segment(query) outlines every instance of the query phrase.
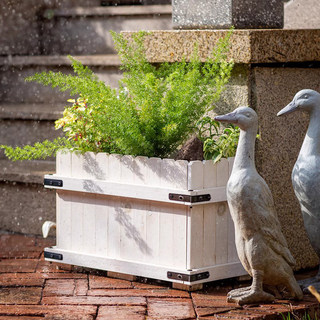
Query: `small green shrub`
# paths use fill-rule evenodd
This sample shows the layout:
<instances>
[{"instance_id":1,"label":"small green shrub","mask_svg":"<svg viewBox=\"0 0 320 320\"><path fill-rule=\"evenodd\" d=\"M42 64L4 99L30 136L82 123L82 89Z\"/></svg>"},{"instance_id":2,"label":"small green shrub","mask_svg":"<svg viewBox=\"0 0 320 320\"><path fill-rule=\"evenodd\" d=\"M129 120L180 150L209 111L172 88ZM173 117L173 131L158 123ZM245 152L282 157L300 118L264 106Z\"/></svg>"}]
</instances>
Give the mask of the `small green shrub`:
<instances>
[{"instance_id":1,"label":"small green shrub","mask_svg":"<svg viewBox=\"0 0 320 320\"><path fill-rule=\"evenodd\" d=\"M56 127L63 130L65 137L51 142L46 141L22 148L14 148L2 145L7 156L13 160L35 159L53 155L59 150L65 148L82 152L90 151L160 157L168 157L193 133L198 122L213 106L218 99L231 74L233 63L226 60L231 30L226 37L220 40L210 58L204 63L200 62L196 47L190 62L165 63L158 65L152 65L147 61L144 45L145 32L136 33L129 42L123 35L112 32L112 36L122 63L123 77L119 84L119 89L113 89L100 80L92 71L73 58L69 55L75 75L68 75L57 72L45 72L36 74L26 79L26 81L34 81L46 86L57 87L61 91L69 91L72 96L78 96L76 100L68 100L72 103L65 108L62 118L56 121Z\"/></svg>"},{"instance_id":2,"label":"small green shrub","mask_svg":"<svg viewBox=\"0 0 320 320\"><path fill-rule=\"evenodd\" d=\"M239 128L231 124L225 128L221 128L221 123L207 116L198 122L199 132L199 136L203 143L204 158L207 160L212 160L216 163L223 158L232 157L235 155L237 147L240 132Z\"/></svg>"}]
</instances>

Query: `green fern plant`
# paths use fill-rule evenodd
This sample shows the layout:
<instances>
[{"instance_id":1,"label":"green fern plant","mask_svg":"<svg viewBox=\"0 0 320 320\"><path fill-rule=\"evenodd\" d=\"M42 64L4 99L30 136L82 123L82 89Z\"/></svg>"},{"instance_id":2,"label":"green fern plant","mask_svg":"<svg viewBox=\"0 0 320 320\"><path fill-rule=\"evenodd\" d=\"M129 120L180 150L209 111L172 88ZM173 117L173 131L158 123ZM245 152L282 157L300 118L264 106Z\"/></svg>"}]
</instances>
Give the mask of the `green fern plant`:
<instances>
[{"instance_id":1,"label":"green fern plant","mask_svg":"<svg viewBox=\"0 0 320 320\"><path fill-rule=\"evenodd\" d=\"M205 63L200 62L196 48L189 62L164 63L159 65L153 65L147 61L144 45L145 32L139 32L133 35L130 41L121 34L111 32L118 53L122 63L123 77L119 83L119 89L113 89L100 80L89 68L84 66L73 57L69 56L74 71L74 75L67 75L60 72L42 72L27 78L26 81L33 81L47 86L56 87L61 91L69 91L71 96L77 96L77 99L68 101L72 104L65 108L62 118L56 121L56 128L63 130L65 137L58 139L20 148L13 148L5 145L0 146L11 160L35 159L54 155L58 150L66 148L83 152L90 151L161 157L168 157L192 134L197 123L209 110L213 108L213 103L218 100L223 89L230 77L234 62L226 60L231 30L225 38L221 39L209 59Z\"/></svg>"}]
</instances>

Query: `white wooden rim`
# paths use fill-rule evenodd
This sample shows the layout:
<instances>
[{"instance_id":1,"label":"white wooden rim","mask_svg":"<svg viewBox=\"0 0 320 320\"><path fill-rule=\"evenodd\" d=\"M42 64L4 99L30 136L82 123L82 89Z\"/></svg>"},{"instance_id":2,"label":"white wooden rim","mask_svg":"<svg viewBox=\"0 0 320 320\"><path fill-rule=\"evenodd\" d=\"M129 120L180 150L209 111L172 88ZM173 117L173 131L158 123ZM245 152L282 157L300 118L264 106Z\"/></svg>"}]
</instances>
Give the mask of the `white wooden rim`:
<instances>
[{"instance_id":1,"label":"white wooden rim","mask_svg":"<svg viewBox=\"0 0 320 320\"><path fill-rule=\"evenodd\" d=\"M91 268L128 274L144 277L158 279L173 282L182 283L187 285L191 285L213 281L238 276L247 275L247 272L243 268L240 262L227 263L203 268L190 270L181 268L179 269L173 268L169 266L157 265L131 261L116 259L78 252L60 249L56 247L49 248L45 248L45 251L54 253L63 254L63 260L58 260L46 258L44 260L55 262L68 264ZM168 271L177 273L181 273L191 275L197 274L203 272L209 272L209 278L191 282L187 281L182 281L168 278L167 273Z\"/></svg>"},{"instance_id":2,"label":"white wooden rim","mask_svg":"<svg viewBox=\"0 0 320 320\"><path fill-rule=\"evenodd\" d=\"M89 179L73 178L56 175L45 175L45 179L53 179L62 181L63 185L62 187L49 185L45 185L45 187L60 190L65 190L77 192L83 192L106 195L148 200L173 203L187 205L187 206L200 205L212 203L226 201L226 187L217 187L198 190L191 190L171 189L151 186L128 184L119 183L101 180ZM169 199L169 193L193 196L204 195L209 194L211 199L209 201L195 202L174 201Z\"/></svg>"}]
</instances>

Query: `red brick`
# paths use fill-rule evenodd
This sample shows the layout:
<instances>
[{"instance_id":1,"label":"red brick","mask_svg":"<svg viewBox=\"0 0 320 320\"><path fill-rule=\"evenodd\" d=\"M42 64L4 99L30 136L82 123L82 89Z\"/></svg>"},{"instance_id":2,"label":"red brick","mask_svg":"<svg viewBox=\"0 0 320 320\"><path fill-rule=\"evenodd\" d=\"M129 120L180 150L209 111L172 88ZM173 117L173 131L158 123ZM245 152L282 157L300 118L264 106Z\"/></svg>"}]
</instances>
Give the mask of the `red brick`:
<instances>
[{"instance_id":1,"label":"red brick","mask_svg":"<svg viewBox=\"0 0 320 320\"><path fill-rule=\"evenodd\" d=\"M167 286L163 285L161 285L149 283L132 282L132 284L133 288L142 289L163 289L168 288Z\"/></svg>"},{"instance_id":2,"label":"red brick","mask_svg":"<svg viewBox=\"0 0 320 320\"><path fill-rule=\"evenodd\" d=\"M53 262L40 260L37 266L36 270L37 272L48 273L52 272L55 273L59 273L70 272L71 270L71 266L67 265L66 265L68 270L62 270L57 263Z\"/></svg>"},{"instance_id":3,"label":"red brick","mask_svg":"<svg viewBox=\"0 0 320 320\"><path fill-rule=\"evenodd\" d=\"M42 289L41 287L25 287L27 288L21 287L15 287L11 288L0 288L0 304L37 304L40 302Z\"/></svg>"},{"instance_id":4,"label":"red brick","mask_svg":"<svg viewBox=\"0 0 320 320\"><path fill-rule=\"evenodd\" d=\"M0 286L42 286L44 282L44 278L40 274L34 273L4 273L0 274Z\"/></svg>"},{"instance_id":5,"label":"red brick","mask_svg":"<svg viewBox=\"0 0 320 320\"><path fill-rule=\"evenodd\" d=\"M196 317L191 299L158 299L152 298L148 300L148 319L192 319Z\"/></svg>"},{"instance_id":6,"label":"red brick","mask_svg":"<svg viewBox=\"0 0 320 320\"><path fill-rule=\"evenodd\" d=\"M5 315L19 316L19 320L21 316L41 316L45 315L47 319L51 315L56 317L61 316L61 319L77 319L77 317L82 320L92 319L95 315L97 311L97 306L79 306L55 305L45 306L47 305L0 305L0 314ZM73 318L70 317L73 316Z\"/></svg>"},{"instance_id":7,"label":"red brick","mask_svg":"<svg viewBox=\"0 0 320 320\"><path fill-rule=\"evenodd\" d=\"M14 251L10 249L8 249L0 252L0 259L6 259L10 258L17 259L39 259L41 252L39 251L18 251L16 250Z\"/></svg>"},{"instance_id":8,"label":"red brick","mask_svg":"<svg viewBox=\"0 0 320 320\"><path fill-rule=\"evenodd\" d=\"M42 297L42 304L53 305L61 305L59 304L66 305L146 305L146 299L143 297L104 297L82 296L62 296L58 297Z\"/></svg>"},{"instance_id":9,"label":"red brick","mask_svg":"<svg viewBox=\"0 0 320 320\"><path fill-rule=\"evenodd\" d=\"M103 307L99 307L98 313L97 320L111 319L124 320L143 320L147 317L145 316L146 312L146 308L142 306L110 306L106 307L102 306Z\"/></svg>"},{"instance_id":10,"label":"red brick","mask_svg":"<svg viewBox=\"0 0 320 320\"><path fill-rule=\"evenodd\" d=\"M3 234L5 235L0 235L0 250L4 250L8 248L12 248L13 251L16 248L18 250L22 248L25 249L30 248L34 248L36 245L36 239L34 236L30 236L14 234Z\"/></svg>"},{"instance_id":11,"label":"red brick","mask_svg":"<svg viewBox=\"0 0 320 320\"><path fill-rule=\"evenodd\" d=\"M233 308L227 307L202 307L200 308L196 308L196 312L199 317L212 316L216 314L223 313L228 311L233 310Z\"/></svg>"},{"instance_id":12,"label":"red brick","mask_svg":"<svg viewBox=\"0 0 320 320\"><path fill-rule=\"evenodd\" d=\"M189 298L190 296L188 292L166 288L162 288L160 289L156 289L152 290L148 289L142 290L144 289L119 289L115 290L103 289L93 289L88 291L88 295L91 296L120 296L143 297L157 297L180 298Z\"/></svg>"},{"instance_id":13,"label":"red brick","mask_svg":"<svg viewBox=\"0 0 320 320\"><path fill-rule=\"evenodd\" d=\"M0 235L0 258L39 258L43 249L36 247L36 241L35 237L30 237L22 235Z\"/></svg>"},{"instance_id":14,"label":"red brick","mask_svg":"<svg viewBox=\"0 0 320 320\"><path fill-rule=\"evenodd\" d=\"M75 288L75 280L73 279L53 279L51 280L46 280L45 286L43 291L43 295L44 297L49 296L73 296Z\"/></svg>"},{"instance_id":15,"label":"red brick","mask_svg":"<svg viewBox=\"0 0 320 320\"><path fill-rule=\"evenodd\" d=\"M130 281L117 279L99 276L93 275L89 275L89 288L92 289L112 289L127 288L131 288L133 287Z\"/></svg>"},{"instance_id":16,"label":"red brick","mask_svg":"<svg viewBox=\"0 0 320 320\"><path fill-rule=\"evenodd\" d=\"M76 280L75 281L75 289L74 294L77 296L86 296L88 291L88 280L86 279L78 279Z\"/></svg>"},{"instance_id":17,"label":"red brick","mask_svg":"<svg viewBox=\"0 0 320 320\"><path fill-rule=\"evenodd\" d=\"M226 299L227 299L226 296L222 295L216 295L212 293L209 294L205 293L192 293L192 298L194 303L196 307L223 307L232 309L239 306L235 303L228 303Z\"/></svg>"},{"instance_id":18,"label":"red brick","mask_svg":"<svg viewBox=\"0 0 320 320\"><path fill-rule=\"evenodd\" d=\"M85 274L77 273L63 272L53 273L55 272L50 273L36 273L38 274L45 279L87 279L87 275Z\"/></svg>"},{"instance_id":19,"label":"red brick","mask_svg":"<svg viewBox=\"0 0 320 320\"><path fill-rule=\"evenodd\" d=\"M0 261L0 273L5 273L26 272L34 272L36 268L38 261L39 260L27 259L5 259Z\"/></svg>"},{"instance_id":20,"label":"red brick","mask_svg":"<svg viewBox=\"0 0 320 320\"><path fill-rule=\"evenodd\" d=\"M32 317L34 316L19 316L19 320L40 320L38 316ZM0 316L0 320L17 320L17 316Z\"/></svg>"}]
</instances>

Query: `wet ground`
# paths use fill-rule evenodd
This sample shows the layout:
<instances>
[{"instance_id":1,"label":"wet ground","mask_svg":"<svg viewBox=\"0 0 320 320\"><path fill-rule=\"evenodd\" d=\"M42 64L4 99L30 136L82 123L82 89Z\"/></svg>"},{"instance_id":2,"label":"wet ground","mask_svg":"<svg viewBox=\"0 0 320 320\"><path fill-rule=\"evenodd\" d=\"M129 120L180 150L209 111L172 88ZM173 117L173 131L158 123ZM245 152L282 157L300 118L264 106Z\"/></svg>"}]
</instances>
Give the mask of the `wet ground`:
<instances>
[{"instance_id":1,"label":"wet ground","mask_svg":"<svg viewBox=\"0 0 320 320\"><path fill-rule=\"evenodd\" d=\"M235 287L249 284L233 280L211 283L202 290L193 293L172 289L169 283L152 282L123 280L106 277L106 273L81 269L65 265L63 269L59 268L57 264L44 261L43 254L44 247L54 245L54 239L45 240L39 237L19 235L0 234L0 319L20 319L24 320L47 319L83 320L96 319L107 319L114 320L119 319L134 320L151 319L255 319L283 319L290 311L293 315L292 319L301 319L307 311L313 320L315 311L319 314L319 304L313 296L306 294L302 302L295 302L287 300L278 300L272 304L249 306L242 307L226 302L226 292ZM298 278L303 278L315 273L317 269L298 274Z\"/></svg>"}]
</instances>

